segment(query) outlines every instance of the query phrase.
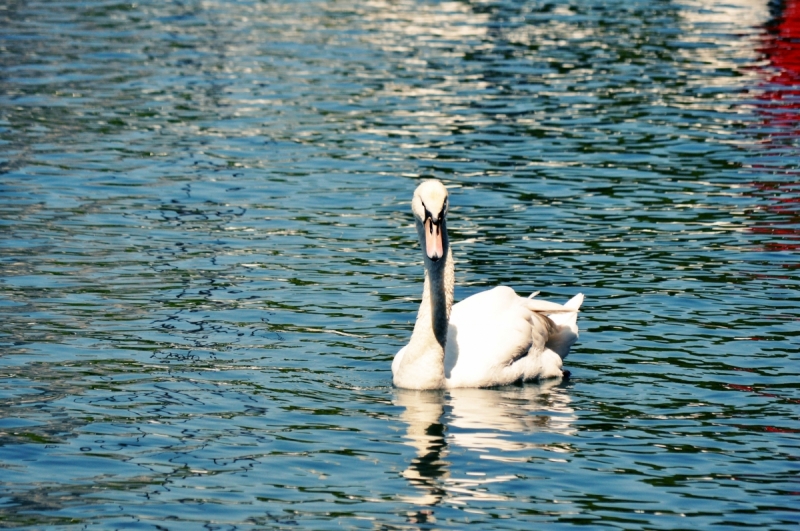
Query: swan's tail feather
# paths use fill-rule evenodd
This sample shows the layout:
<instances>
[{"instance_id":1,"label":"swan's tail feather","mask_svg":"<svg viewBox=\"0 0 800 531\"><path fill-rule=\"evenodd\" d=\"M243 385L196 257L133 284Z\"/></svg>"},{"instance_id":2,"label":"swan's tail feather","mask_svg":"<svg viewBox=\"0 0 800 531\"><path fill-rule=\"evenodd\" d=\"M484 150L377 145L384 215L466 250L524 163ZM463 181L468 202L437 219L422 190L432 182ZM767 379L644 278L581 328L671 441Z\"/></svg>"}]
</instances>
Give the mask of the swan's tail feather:
<instances>
[{"instance_id":1,"label":"swan's tail feather","mask_svg":"<svg viewBox=\"0 0 800 531\"><path fill-rule=\"evenodd\" d=\"M579 294L573 297L563 305L539 299L532 298L540 292L535 292L528 297L525 304L529 310L534 312L543 313L549 316L553 314L565 313L570 314L577 312L583 302L584 298L583 294Z\"/></svg>"},{"instance_id":2,"label":"swan's tail feather","mask_svg":"<svg viewBox=\"0 0 800 531\"><path fill-rule=\"evenodd\" d=\"M564 305L565 308L569 308L571 309L578 310L582 304L584 300L584 296L581 292L573 297L566 303Z\"/></svg>"},{"instance_id":3,"label":"swan's tail feather","mask_svg":"<svg viewBox=\"0 0 800 531\"><path fill-rule=\"evenodd\" d=\"M578 338L579 334L577 323L577 317L578 311L584 299L583 294L577 294L561 307L561 311L554 313L547 313L548 318L555 324L555 330L550 335L547 341L546 346L558 354L563 360L568 355L570 348Z\"/></svg>"},{"instance_id":4,"label":"swan's tail feather","mask_svg":"<svg viewBox=\"0 0 800 531\"><path fill-rule=\"evenodd\" d=\"M575 311L574 309L555 303L539 299L529 299L525 299L525 306L531 311L547 315L561 313L570 313Z\"/></svg>"}]
</instances>

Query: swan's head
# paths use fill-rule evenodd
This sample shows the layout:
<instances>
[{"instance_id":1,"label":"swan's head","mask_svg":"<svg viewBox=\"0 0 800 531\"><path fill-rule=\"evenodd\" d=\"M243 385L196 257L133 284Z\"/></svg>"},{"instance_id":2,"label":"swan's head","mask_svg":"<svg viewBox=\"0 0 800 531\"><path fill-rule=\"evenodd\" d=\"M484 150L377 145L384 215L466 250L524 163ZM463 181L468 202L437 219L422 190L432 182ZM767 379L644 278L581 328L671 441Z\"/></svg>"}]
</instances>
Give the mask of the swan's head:
<instances>
[{"instance_id":1,"label":"swan's head","mask_svg":"<svg viewBox=\"0 0 800 531\"><path fill-rule=\"evenodd\" d=\"M412 201L412 210L415 217L420 238L426 257L435 263L443 257L447 251L448 242L445 225L445 221L448 205L448 192L442 183L436 180L426 180L416 188Z\"/></svg>"}]
</instances>

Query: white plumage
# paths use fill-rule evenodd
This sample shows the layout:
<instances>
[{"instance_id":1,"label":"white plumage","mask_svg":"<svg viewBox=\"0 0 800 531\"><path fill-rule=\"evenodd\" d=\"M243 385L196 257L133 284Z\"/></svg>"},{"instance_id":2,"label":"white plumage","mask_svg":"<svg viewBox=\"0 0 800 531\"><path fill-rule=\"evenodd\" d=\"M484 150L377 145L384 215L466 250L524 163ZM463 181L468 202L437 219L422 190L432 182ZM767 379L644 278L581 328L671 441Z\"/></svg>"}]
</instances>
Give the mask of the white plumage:
<instances>
[{"instance_id":1,"label":"white plumage","mask_svg":"<svg viewBox=\"0 0 800 531\"><path fill-rule=\"evenodd\" d=\"M453 306L454 266L446 231L447 189L439 181L431 180L421 183L415 192L412 205L424 258L425 278L422 300L411 339L396 355L392 364L393 380L397 387L420 389L499 386L520 381L558 377L562 376L562 363L578 336L577 313L583 301L583 294L578 294L563 305L537 299L520 297L510 287L498 287L473 295Z\"/></svg>"}]
</instances>

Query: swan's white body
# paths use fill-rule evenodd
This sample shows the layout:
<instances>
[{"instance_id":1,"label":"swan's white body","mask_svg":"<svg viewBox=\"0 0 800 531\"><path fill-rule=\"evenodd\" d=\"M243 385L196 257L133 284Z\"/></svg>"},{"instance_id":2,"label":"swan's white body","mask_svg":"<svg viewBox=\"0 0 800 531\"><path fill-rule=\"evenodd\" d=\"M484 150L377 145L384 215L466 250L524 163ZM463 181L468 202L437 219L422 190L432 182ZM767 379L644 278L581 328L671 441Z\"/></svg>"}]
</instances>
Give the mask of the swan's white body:
<instances>
[{"instance_id":1,"label":"swan's white body","mask_svg":"<svg viewBox=\"0 0 800 531\"><path fill-rule=\"evenodd\" d=\"M392 364L393 382L398 388L429 389L499 386L521 381L558 377L562 376L562 363L578 336L577 315L584 295L578 294L563 305L519 296L510 287L499 287L479 293L453 305L454 267L446 231L447 191L438 181L426 181L417 188L412 203L424 256L425 278L422 300L411 340L397 353Z\"/></svg>"}]
</instances>

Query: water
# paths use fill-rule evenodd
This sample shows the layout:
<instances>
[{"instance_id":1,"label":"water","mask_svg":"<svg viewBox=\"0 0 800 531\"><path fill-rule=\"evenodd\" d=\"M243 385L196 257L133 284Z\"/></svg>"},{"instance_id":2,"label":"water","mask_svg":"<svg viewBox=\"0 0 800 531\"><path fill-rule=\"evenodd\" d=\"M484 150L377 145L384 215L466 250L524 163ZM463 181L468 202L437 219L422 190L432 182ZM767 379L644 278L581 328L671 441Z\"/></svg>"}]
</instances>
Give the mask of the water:
<instances>
[{"instance_id":1,"label":"water","mask_svg":"<svg viewBox=\"0 0 800 531\"><path fill-rule=\"evenodd\" d=\"M0 526L31 529L262 529L497 529L599 527L630 529L794 528L800 521L800 351L799 334L800 154L798 131L797 2L497 1L478 2L389 1L9 2L0 7L0 313ZM413 393L391 387L390 359L409 338L421 290L421 263L408 202L419 178L437 177L451 187L450 233L457 262L457 299L501 283L557 301L583 291L582 335L566 363L572 379L500 389Z\"/></svg>"}]
</instances>

